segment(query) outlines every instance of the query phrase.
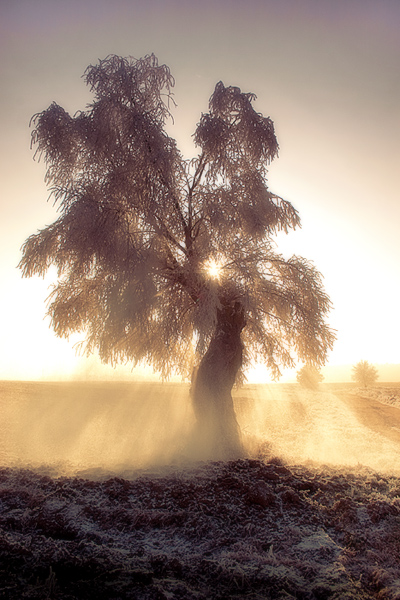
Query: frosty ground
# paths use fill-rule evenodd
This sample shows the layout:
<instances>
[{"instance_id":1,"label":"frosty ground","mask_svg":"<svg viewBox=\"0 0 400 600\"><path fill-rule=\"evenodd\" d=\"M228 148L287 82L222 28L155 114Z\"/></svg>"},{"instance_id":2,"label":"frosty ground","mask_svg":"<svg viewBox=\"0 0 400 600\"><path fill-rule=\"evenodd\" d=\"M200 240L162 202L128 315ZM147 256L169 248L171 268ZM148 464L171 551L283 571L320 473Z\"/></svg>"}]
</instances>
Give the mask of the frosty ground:
<instances>
[{"instance_id":1,"label":"frosty ground","mask_svg":"<svg viewBox=\"0 0 400 600\"><path fill-rule=\"evenodd\" d=\"M225 463L185 463L182 457L164 465L119 471L89 469L69 473L51 464L47 466L12 464L0 469L0 598L108 599L169 600L177 599L220 600L232 598L321 600L326 599L400 599L400 484L398 432L393 412L389 423L377 425L374 417L369 425L354 402L362 392L355 389L286 394L275 414L270 407L268 423L256 397L250 412L248 404L255 391L247 396L239 390L236 400L241 423L253 456L246 459ZM399 390L386 388L364 395L370 415L378 394L384 402L379 405L400 412L395 401Z\"/></svg>"}]
</instances>

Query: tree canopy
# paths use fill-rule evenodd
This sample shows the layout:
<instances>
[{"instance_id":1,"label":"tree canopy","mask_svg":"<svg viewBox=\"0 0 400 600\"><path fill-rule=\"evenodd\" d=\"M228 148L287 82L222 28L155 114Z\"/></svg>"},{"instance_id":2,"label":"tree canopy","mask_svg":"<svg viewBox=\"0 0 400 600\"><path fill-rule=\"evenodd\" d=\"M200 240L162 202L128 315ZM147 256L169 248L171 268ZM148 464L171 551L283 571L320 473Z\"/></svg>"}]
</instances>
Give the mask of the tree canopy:
<instances>
[{"instance_id":1,"label":"tree canopy","mask_svg":"<svg viewBox=\"0 0 400 600\"><path fill-rule=\"evenodd\" d=\"M20 265L24 276L44 275L51 264L57 267L58 279L50 295L48 311L56 335L68 337L73 332L84 331L86 352L98 349L101 359L112 363L119 361L148 362L165 377L175 370L188 376L197 357L203 356L212 337L220 307L239 302L246 315L242 337L245 349L244 363L253 360L265 362L275 377L279 376L281 367L292 367L296 358L317 365L324 363L335 336L325 321L331 303L323 288L321 275L310 261L295 255L287 259L277 252L273 234L301 226L299 216L292 204L269 190L267 183L267 166L279 153L272 120L253 109L256 96L218 82L210 99L208 112L201 115L193 136L199 154L191 160L185 159L165 129L174 104L172 89L175 83L169 69L152 54L138 60L112 55L87 68L83 77L93 93L93 102L73 117L55 102L33 118L32 144L36 157L46 162L46 182L60 214L56 221L27 239Z\"/></svg>"},{"instance_id":2,"label":"tree canopy","mask_svg":"<svg viewBox=\"0 0 400 600\"><path fill-rule=\"evenodd\" d=\"M302 387L313 390L317 390L319 383L323 381L324 377L318 368L311 365L304 365L298 372L296 376L297 381Z\"/></svg>"},{"instance_id":3,"label":"tree canopy","mask_svg":"<svg viewBox=\"0 0 400 600\"><path fill-rule=\"evenodd\" d=\"M368 387L372 385L377 381L378 377L378 373L377 369L366 360L362 360L352 367L352 379L359 384L364 387Z\"/></svg>"}]
</instances>

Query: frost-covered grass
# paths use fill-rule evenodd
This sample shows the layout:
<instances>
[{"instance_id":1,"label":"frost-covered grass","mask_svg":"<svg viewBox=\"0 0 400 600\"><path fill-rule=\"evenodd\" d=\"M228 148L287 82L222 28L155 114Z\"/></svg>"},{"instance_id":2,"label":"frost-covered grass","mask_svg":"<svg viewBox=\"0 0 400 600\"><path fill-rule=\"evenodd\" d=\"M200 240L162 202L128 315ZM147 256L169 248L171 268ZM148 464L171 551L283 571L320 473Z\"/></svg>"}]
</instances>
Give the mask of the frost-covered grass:
<instances>
[{"instance_id":1,"label":"frost-covered grass","mask_svg":"<svg viewBox=\"0 0 400 600\"><path fill-rule=\"evenodd\" d=\"M381 475L365 467L341 469L314 465L302 466L286 465L277 459L261 460L246 459L228 463L204 463L190 468L166 467L157 471L138 472L136 478L107 477L97 480L64 477L56 478L34 471L3 468L0 472L0 597L12 600L52 598L61 600L94 598L150 600L173 599L219 600L232 598L321 600L323 599L400 599L400 478Z\"/></svg>"}]
</instances>

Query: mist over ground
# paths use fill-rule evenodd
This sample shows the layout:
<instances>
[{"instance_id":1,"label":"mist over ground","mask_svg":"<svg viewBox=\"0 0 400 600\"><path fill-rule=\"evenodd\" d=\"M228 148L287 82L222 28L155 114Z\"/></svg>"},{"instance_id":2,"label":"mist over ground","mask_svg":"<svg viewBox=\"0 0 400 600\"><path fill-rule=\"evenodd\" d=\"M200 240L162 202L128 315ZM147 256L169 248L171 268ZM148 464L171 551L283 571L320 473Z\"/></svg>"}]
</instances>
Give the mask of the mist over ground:
<instances>
[{"instance_id":1,"label":"mist over ground","mask_svg":"<svg viewBox=\"0 0 400 600\"><path fill-rule=\"evenodd\" d=\"M235 392L235 404L249 458L226 462L196 461L191 444L192 413L187 384L51 383L0 382L1 423L0 441L0 596L12 600L60 600L104 598L108 600L241 600L288 600L400 600L400 458L400 386L376 387L362 391L352 386L322 386L315 392L302 390L298 385L245 386Z\"/></svg>"},{"instance_id":2,"label":"mist over ground","mask_svg":"<svg viewBox=\"0 0 400 600\"><path fill-rule=\"evenodd\" d=\"M133 470L202 460L202 454L195 454L191 443L194 418L189 396L189 385L172 383L44 383L0 382L2 413L0 447L0 463L5 466L47 468L56 473L65 474L114 472L127 473ZM364 465L382 472L400 473L399 432L394 421L381 427L365 419L354 404L358 390L352 386L322 385L318 391L306 391L296 384L247 385L234 392L236 410L246 450L252 457L277 456L292 464L307 464L308 460L319 464L351 466ZM396 387L392 391L381 388L380 398L396 401ZM360 404L369 404L366 397Z\"/></svg>"}]
</instances>

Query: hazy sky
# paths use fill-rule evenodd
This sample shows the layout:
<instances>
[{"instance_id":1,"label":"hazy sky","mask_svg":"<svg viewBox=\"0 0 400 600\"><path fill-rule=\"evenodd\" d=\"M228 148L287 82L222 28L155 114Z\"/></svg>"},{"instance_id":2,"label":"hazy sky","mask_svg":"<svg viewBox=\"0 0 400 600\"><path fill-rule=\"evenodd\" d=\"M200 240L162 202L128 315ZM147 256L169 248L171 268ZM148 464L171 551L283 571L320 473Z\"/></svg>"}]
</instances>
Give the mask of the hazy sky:
<instances>
[{"instance_id":1,"label":"hazy sky","mask_svg":"<svg viewBox=\"0 0 400 600\"><path fill-rule=\"evenodd\" d=\"M270 167L269 188L293 203L300 213L303 229L279 241L282 251L311 258L325 277L325 285L334 306L330 321L339 335L329 364L353 364L362 359L375 363L400 363L400 267L400 197L398 181L400 170L400 2L396 0L215 0L211 1L99 0L1 0L0 7L1 156L0 165L0 273L2 289L0 300L0 378L33 378L55 376L92 366L78 361L71 343L56 339L44 317L48 282L38 279L22 280L16 266L20 258L20 247L27 236L53 221L57 213L46 201L48 194L43 180L44 165L33 161L30 145L29 119L54 101L73 113L92 99L81 77L86 67L111 54L140 57L153 52L170 67L175 79L175 124L169 128L185 154L193 154L191 136L202 111L207 111L209 99L217 80L257 94L256 109L274 119L281 154Z\"/></svg>"}]
</instances>

